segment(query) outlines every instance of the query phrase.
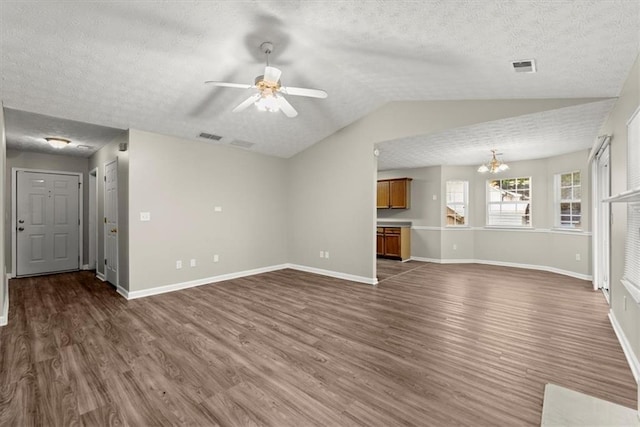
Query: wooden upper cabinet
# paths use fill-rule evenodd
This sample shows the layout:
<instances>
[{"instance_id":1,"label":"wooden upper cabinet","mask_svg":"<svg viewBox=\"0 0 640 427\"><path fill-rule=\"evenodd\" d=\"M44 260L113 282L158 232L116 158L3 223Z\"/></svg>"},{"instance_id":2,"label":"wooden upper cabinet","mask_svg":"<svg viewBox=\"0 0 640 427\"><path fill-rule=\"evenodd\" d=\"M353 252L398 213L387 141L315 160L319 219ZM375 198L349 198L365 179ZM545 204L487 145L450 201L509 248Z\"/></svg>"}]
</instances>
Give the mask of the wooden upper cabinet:
<instances>
[{"instance_id":1,"label":"wooden upper cabinet","mask_svg":"<svg viewBox=\"0 0 640 427\"><path fill-rule=\"evenodd\" d=\"M381 209L390 208L390 182L387 180L382 180L377 182L377 208Z\"/></svg>"},{"instance_id":2,"label":"wooden upper cabinet","mask_svg":"<svg viewBox=\"0 0 640 427\"><path fill-rule=\"evenodd\" d=\"M411 178L402 178L396 179L379 180L377 183L377 209L409 209L410 205L410 188Z\"/></svg>"}]
</instances>

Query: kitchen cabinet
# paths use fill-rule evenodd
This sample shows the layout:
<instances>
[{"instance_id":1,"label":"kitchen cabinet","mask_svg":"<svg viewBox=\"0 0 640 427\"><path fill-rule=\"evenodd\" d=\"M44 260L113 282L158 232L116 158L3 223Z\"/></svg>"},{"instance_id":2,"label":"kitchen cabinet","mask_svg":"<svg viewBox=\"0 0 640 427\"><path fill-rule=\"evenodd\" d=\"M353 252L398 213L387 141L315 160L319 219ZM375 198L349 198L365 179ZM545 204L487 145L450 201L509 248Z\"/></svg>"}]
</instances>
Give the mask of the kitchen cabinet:
<instances>
[{"instance_id":1,"label":"kitchen cabinet","mask_svg":"<svg viewBox=\"0 0 640 427\"><path fill-rule=\"evenodd\" d=\"M377 227L377 231L376 235L377 239L376 252L378 256L383 257L404 260L410 259L410 227Z\"/></svg>"},{"instance_id":2,"label":"kitchen cabinet","mask_svg":"<svg viewBox=\"0 0 640 427\"><path fill-rule=\"evenodd\" d=\"M412 179L410 178L401 178L397 179L393 179L377 180L377 209L409 209L410 205L410 186Z\"/></svg>"}]
</instances>

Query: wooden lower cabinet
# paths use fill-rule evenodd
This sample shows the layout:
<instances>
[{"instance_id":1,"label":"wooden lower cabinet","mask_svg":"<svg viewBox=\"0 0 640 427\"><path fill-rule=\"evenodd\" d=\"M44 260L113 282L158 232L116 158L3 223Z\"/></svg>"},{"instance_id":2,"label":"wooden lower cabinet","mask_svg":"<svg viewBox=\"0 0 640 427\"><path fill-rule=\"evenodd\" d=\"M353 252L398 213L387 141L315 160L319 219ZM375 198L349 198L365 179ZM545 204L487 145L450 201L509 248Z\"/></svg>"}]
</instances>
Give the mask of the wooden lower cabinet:
<instances>
[{"instance_id":1,"label":"wooden lower cabinet","mask_svg":"<svg viewBox=\"0 0 640 427\"><path fill-rule=\"evenodd\" d=\"M378 256L384 256L385 250L384 229L385 228L377 228L376 243L376 252Z\"/></svg>"},{"instance_id":2,"label":"wooden lower cabinet","mask_svg":"<svg viewBox=\"0 0 640 427\"><path fill-rule=\"evenodd\" d=\"M377 227L377 243L376 252L378 256L396 259L405 260L410 258L410 228L406 227Z\"/></svg>"}]
</instances>

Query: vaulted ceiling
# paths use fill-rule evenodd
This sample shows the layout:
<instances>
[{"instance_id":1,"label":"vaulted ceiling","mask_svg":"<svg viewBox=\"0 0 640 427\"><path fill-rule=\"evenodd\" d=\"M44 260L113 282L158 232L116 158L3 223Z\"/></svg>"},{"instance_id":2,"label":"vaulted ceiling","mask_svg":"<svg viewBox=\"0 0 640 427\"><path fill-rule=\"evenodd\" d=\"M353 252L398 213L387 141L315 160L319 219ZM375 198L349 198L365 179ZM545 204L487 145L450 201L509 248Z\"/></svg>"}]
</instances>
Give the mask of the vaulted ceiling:
<instances>
[{"instance_id":1,"label":"vaulted ceiling","mask_svg":"<svg viewBox=\"0 0 640 427\"><path fill-rule=\"evenodd\" d=\"M254 143L252 151L283 157L292 156L388 102L402 100L437 100L617 97L640 48L640 4L637 0L525 1L488 0L480 1L435 0L431 1L253 1L134 2L0 1L0 98L6 107L17 111L17 118L7 120L8 132L23 112L38 113L22 120L21 132L28 132L30 119L36 129L39 115L118 129L136 128L195 140L202 131L223 136L222 144L236 140ZM283 70L283 85L326 89L328 99L288 98L300 114L292 120L279 113L263 113L252 108L236 114L230 111L250 94L247 90L206 86L205 79L249 83L264 70L264 56L258 48L263 41L274 42L271 63ZM613 104L604 100L582 117L580 109L543 116L523 118L522 125L534 130L535 138L570 138L571 146L582 147L594 141L594 120L602 122ZM389 164L398 165L404 157L416 157L427 142L437 145L452 137L459 148L478 131L481 137L474 140L479 148L484 137L494 147L523 136L521 125L514 120L432 136L390 142L383 152L390 153ZM510 61L535 58L538 70L535 74L513 73ZM550 143L531 156L553 153ZM12 136L8 146L24 147Z\"/></svg>"}]
</instances>

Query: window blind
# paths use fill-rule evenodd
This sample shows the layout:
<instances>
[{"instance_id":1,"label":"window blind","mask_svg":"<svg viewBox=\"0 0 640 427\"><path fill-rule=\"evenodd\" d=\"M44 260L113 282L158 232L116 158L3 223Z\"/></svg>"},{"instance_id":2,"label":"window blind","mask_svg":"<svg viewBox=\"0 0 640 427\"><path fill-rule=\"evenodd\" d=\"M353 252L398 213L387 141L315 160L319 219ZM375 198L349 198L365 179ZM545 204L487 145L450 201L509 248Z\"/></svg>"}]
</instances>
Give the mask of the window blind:
<instances>
[{"instance_id":1,"label":"window blind","mask_svg":"<svg viewBox=\"0 0 640 427\"><path fill-rule=\"evenodd\" d=\"M624 278L636 287L640 289L640 203L632 203L627 206L627 230L625 254L625 263ZM640 117L639 108L628 123L628 145L627 168L627 189L632 190L640 188Z\"/></svg>"}]
</instances>

